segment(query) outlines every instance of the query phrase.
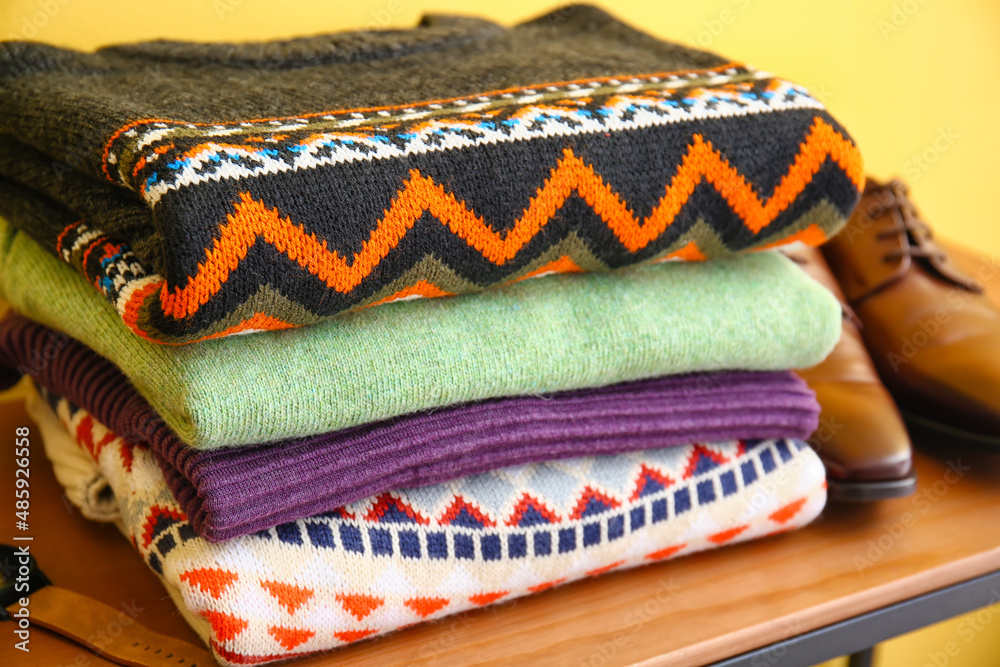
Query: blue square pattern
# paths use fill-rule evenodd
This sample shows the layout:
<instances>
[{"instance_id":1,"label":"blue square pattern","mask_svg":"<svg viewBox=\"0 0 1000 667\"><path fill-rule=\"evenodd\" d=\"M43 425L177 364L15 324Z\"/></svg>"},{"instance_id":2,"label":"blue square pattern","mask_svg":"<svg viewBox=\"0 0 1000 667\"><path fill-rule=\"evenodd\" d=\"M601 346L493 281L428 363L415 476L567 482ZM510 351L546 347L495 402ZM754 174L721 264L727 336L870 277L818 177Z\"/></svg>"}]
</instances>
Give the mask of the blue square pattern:
<instances>
[{"instance_id":1,"label":"blue square pattern","mask_svg":"<svg viewBox=\"0 0 1000 667\"><path fill-rule=\"evenodd\" d=\"M540 530L533 533L533 556L551 555L554 545L560 554L575 551L579 543L575 527L556 530L557 546L553 544L553 532ZM647 522L645 504L631 508L627 513L610 516L607 520L607 539L611 541L624 537L627 517L631 532L643 528ZM333 527L324 522L303 523L308 540L315 546L335 549L336 543ZM372 555L392 555L394 551L393 531L380 528L368 528L369 539ZM424 555L419 532L412 530L399 530L398 548L401 556L408 558L419 558ZM356 526L342 523L338 527L340 540L346 551L364 554L365 548L361 530ZM487 561L500 560L503 556L503 537L497 534L479 535L480 556ZM435 559L447 559L449 554L448 537L445 532L429 532L426 537L426 556ZM476 536L463 533L453 533L454 557L471 560L476 558ZM773 451L787 461L793 457L785 442L777 442L774 450L764 448L758 456L762 467L767 473L776 468ZM507 535L507 554L509 558L525 558L528 554L528 535L523 533ZM290 522L274 527L279 541L300 545L304 543L299 524ZM591 522L582 526L581 545L585 547L601 544L603 523ZM716 501L718 491L713 480L703 480L694 486L698 504ZM691 509L693 505L690 487L673 491L674 512L679 515ZM661 498L650 503L649 521L654 524L668 519L668 498ZM723 496L728 496L740 490L735 471L727 471L718 477ZM741 463L740 472L745 486L759 479L753 460ZM164 541L163 545L168 551L173 545Z\"/></svg>"},{"instance_id":2,"label":"blue square pattern","mask_svg":"<svg viewBox=\"0 0 1000 667\"><path fill-rule=\"evenodd\" d=\"M608 541L620 539L624 534L624 515L620 514L608 518Z\"/></svg>"},{"instance_id":3,"label":"blue square pattern","mask_svg":"<svg viewBox=\"0 0 1000 667\"><path fill-rule=\"evenodd\" d=\"M527 536L524 534L512 534L508 536L508 553L510 558L524 558L527 553Z\"/></svg>"},{"instance_id":4,"label":"blue square pattern","mask_svg":"<svg viewBox=\"0 0 1000 667\"><path fill-rule=\"evenodd\" d=\"M723 496L728 496L738 492L738 485L736 479L735 472L731 470L722 474L719 479L722 490Z\"/></svg>"},{"instance_id":5,"label":"blue square pattern","mask_svg":"<svg viewBox=\"0 0 1000 667\"><path fill-rule=\"evenodd\" d=\"M658 523L667 519L668 518L667 499L663 498L655 501L651 504L652 523Z\"/></svg>"},{"instance_id":6,"label":"blue square pattern","mask_svg":"<svg viewBox=\"0 0 1000 667\"><path fill-rule=\"evenodd\" d=\"M777 465L770 449L766 449L761 452L759 457L762 467L765 473L770 473L775 469Z\"/></svg>"},{"instance_id":7,"label":"blue square pattern","mask_svg":"<svg viewBox=\"0 0 1000 667\"><path fill-rule=\"evenodd\" d=\"M427 534L427 550L429 558L438 559L446 559L448 556L448 546L447 535L442 532L433 532Z\"/></svg>"},{"instance_id":8,"label":"blue square pattern","mask_svg":"<svg viewBox=\"0 0 1000 667\"><path fill-rule=\"evenodd\" d=\"M419 534L413 530L401 530L398 532L399 542L399 551L402 556L408 558L420 558L422 554Z\"/></svg>"},{"instance_id":9,"label":"blue square pattern","mask_svg":"<svg viewBox=\"0 0 1000 667\"><path fill-rule=\"evenodd\" d=\"M551 533L547 531L539 531L534 533L533 539L534 551L534 556L539 556L550 555L552 546L551 543Z\"/></svg>"},{"instance_id":10,"label":"blue square pattern","mask_svg":"<svg viewBox=\"0 0 1000 667\"><path fill-rule=\"evenodd\" d=\"M630 510L630 528L633 532L645 525L645 505L641 505Z\"/></svg>"},{"instance_id":11,"label":"blue square pattern","mask_svg":"<svg viewBox=\"0 0 1000 667\"><path fill-rule=\"evenodd\" d=\"M149 555L148 562L151 568L158 574L162 576L163 572L162 569L162 565L158 557L154 551L150 551Z\"/></svg>"},{"instance_id":12,"label":"blue square pattern","mask_svg":"<svg viewBox=\"0 0 1000 667\"><path fill-rule=\"evenodd\" d=\"M368 532L373 555L384 555L388 556L393 554L393 543L392 534L389 530L377 528L370 528Z\"/></svg>"},{"instance_id":13,"label":"blue square pattern","mask_svg":"<svg viewBox=\"0 0 1000 667\"><path fill-rule=\"evenodd\" d=\"M455 557L458 558L473 560L475 556L475 547L473 538L471 535L460 533L454 533L454 545Z\"/></svg>"},{"instance_id":14,"label":"blue square pattern","mask_svg":"<svg viewBox=\"0 0 1000 667\"><path fill-rule=\"evenodd\" d=\"M288 523L281 524L275 527L279 540L289 544L300 545L304 544L302 538L298 525L292 521Z\"/></svg>"},{"instance_id":15,"label":"blue square pattern","mask_svg":"<svg viewBox=\"0 0 1000 667\"><path fill-rule=\"evenodd\" d=\"M176 540L169 532L157 541L156 546L162 555L166 556L176 545Z\"/></svg>"},{"instance_id":16,"label":"blue square pattern","mask_svg":"<svg viewBox=\"0 0 1000 667\"><path fill-rule=\"evenodd\" d=\"M793 457L793 455L789 448L785 440L780 440L775 443L775 448L783 462L789 462Z\"/></svg>"},{"instance_id":17,"label":"blue square pattern","mask_svg":"<svg viewBox=\"0 0 1000 667\"><path fill-rule=\"evenodd\" d=\"M310 541L314 546L328 548L335 548L335 543L331 528L327 523L311 523L306 523L306 530Z\"/></svg>"},{"instance_id":18,"label":"blue square pattern","mask_svg":"<svg viewBox=\"0 0 1000 667\"><path fill-rule=\"evenodd\" d=\"M599 544L601 540L601 522L592 522L584 525L583 528L583 543L584 547Z\"/></svg>"},{"instance_id":19,"label":"blue square pattern","mask_svg":"<svg viewBox=\"0 0 1000 667\"><path fill-rule=\"evenodd\" d=\"M688 487L675 491L674 496L674 509L675 515L679 515L691 509L691 502L690 493Z\"/></svg>"},{"instance_id":20,"label":"blue square pattern","mask_svg":"<svg viewBox=\"0 0 1000 667\"><path fill-rule=\"evenodd\" d=\"M357 553L364 553L364 546L362 536L360 530L357 526L345 524L340 524L340 537L345 549Z\"/></svg>"},{"instance_id":21,"label":"blue square pattern","mask_svg":"<svg viewBox=\"0 0 1000 667\"><path fill-rule=\"evenodd\" d=\"M489 561L501 559L501 543L500 536L495 534L483 535L480 540L480 545L483 559Z\"/></svg>"},{"instance_id":22,"label":"blue square pattern","mask_svg":"<svg viewBox=\"0 0 1000 667\"><path fill-rule=\"evenodd\" d=\"M558 530L558 547L559 553L565 553L576 549L576 532L575 528L567 528Z\"/></svg>"},{"instance_id":23,"label":"blue square pattern","mask_svg":"<svg viewBox=\"0 0 1000 667\"><path fill-rule=\"evenodd\" d=\"M712 479L700 481L696 486L696 490L699 504L703 504L713 502L716 498L715 487Z\"/></svg>"}]
</instances>

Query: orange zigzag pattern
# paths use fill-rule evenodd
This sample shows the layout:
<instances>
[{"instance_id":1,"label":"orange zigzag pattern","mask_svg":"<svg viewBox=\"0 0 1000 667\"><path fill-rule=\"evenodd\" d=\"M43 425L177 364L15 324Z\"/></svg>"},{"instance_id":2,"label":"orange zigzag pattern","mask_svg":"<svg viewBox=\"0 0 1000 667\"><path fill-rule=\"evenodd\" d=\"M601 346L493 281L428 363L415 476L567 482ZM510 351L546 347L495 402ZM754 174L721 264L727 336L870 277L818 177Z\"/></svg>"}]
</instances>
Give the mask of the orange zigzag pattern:
<instances>
[{"instance_id":1,"label":"orange zigzag pattern","mask_svg":"<svg viewBox=\"0 0 1000 667\"><path fill-rule=\"evenodd\" d=\"M822 119L816 119L790 168L767 201L763 203L750 183L698 133L694 139L660 202L645 220L638 220L626 204L597 173L568 148L515 225L503 236L492 230L484 220L437 183L414 170L371 235L351 263L294 222L245 193L220 230L221 234L185 287L169 290L164 282L159 296L164 313L178 319L192 315L216 293L260 237L338 292L347 293L361 283L401 240L426 211L498 266L510 261L546 224L575 190L595 211L630 252L638 252L661 235L673 221L702 179L713 185L753 233L759 232L796 199L828 157L834 160L860 190L863 185L862 162L857 148Z\"/></svg>"}]
</instances>

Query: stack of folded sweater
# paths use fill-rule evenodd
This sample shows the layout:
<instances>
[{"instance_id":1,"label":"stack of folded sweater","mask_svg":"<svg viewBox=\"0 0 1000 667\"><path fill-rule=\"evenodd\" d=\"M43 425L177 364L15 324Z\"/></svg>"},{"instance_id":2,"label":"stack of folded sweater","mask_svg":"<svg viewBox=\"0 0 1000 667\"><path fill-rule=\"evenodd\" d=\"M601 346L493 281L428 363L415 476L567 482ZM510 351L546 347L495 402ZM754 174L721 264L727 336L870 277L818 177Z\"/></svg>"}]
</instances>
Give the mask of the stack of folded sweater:
<instances>
[{"instance_id":1,"label":"stack of folded sweater","mask_svg":"<svg viewBox=\"0 0 1000 667\"><path fill-rule=\"evenodd\" d=\"M0 360L6 381L28 373L48 398L32 406L66 493L93 518L116 521L221 661L233 664L285 659L612 570L788 530L815 518L826 500L823 466L802 441L815 428L818 408L810 391L787 370L820 362L840 335L840 309L834 299L771 247L825 241L852 212L862 184L860 157L848 135L804 89L751 68L649 37L582 5L509 29L470 18L428 17L413 31L351 33L265 44L199 45L158 42L106 48L89 55L26 42L0 44L0 225L0 294L20 312L0 322Z\"/></svg>"}]
</instances>

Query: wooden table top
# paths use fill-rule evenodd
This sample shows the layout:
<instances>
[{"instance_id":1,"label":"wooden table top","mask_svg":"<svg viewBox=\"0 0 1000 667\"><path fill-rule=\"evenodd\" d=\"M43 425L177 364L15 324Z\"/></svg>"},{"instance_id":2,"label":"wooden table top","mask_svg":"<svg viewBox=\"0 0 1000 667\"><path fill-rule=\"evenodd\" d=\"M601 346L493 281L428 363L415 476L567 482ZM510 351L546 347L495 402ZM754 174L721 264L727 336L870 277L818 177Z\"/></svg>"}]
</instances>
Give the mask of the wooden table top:
<instances>
[{"instance_id":1,"label":"wooden table top","mask_svg":"<svg viewBox=\"0 0 1000 667\"><path fill-rule=\"evenodd\" d=\"M1000 456L917 441L918 490L914 496L871 504L831 504L816 522L799 531L574 583L527 598L455 616L293 663L302 666L345 664L410 665L453 665L570 664L600 667L607 665L702 665L995 570L1000 567ZM159 583L113 526L91 523L65 501L37 441L31 461L31 520L34 555L53 582L116 606L133 603L143 609L137 620L167 634L198 642ZM12 640L0 643L0 664L39 665L104 665L108 663L46 630L33 628L30 657L12 662ZM28 423L19 400L0 402L0 435L10 444L16 426ZM13 488L13 451L0 458L0 488ZM0 512L0 542L14 534L12 510Z\"/></svg>"}]
</instances>

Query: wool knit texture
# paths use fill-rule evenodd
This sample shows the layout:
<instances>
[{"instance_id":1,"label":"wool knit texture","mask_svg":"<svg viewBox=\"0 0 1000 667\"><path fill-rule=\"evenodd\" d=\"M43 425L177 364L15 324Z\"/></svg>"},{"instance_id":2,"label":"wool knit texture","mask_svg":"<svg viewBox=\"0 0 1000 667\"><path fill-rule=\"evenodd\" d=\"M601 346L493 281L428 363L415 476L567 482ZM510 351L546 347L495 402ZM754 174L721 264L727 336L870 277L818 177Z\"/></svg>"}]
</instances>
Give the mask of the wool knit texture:
<instances>
[{"instance_id":1,"label":"wool knit texture","mask_svg":"<svg viewBox=\"0 0 1000 667\"><path fill-rule=\"evenodd\" d=\"M768 440L674 447L635 453L512 467L433 486L382 494L312 518L288 523L253 535L213 544L199 537L169 491L161 471L146 448L124 442L63 400L58 405L59 421L43 401L31 405L56 468L65 462L48 444L71 433L87 448L118 497L122 529L149 567L159 575L189 621L224 664L262 663L330 649L407 626L536 592L574 580L782 532L806 524L821 512L826 497L824 469L814 452L798 440ZM88 442L104 443L91 451Z\"/></svg>"},{"instance_id":2,"label":"wool knit texture","mask_svg":"<svg viewBox=\"0 0 1000 667\"><path fill-rule=\"evenodd\" d=\"M50 460L60 462L52 467L58 483L64 490L66 499L88 519L100 522L114 522L120 519L118 503L106 477L95 466L93 460L82 451L79 444L66 433L60 433L58 437L45 437L45 451ZM39 414L37 405L32 402L42 401L36 393L30 392L26 402L33 406L29 410L37 419ZM56 421L56 432L65 430ZM45 427L43 434L51 431L53 427Z\"/></svg>"},{"instance_id":3,"label":"wool knit texture","mask_svg":"<svg viewBox=\"0 0 1000 667\"><path fill-rule=\"evenodd\" d=\"M136 333L158 341L177 343L244 332L312 324L348 310L406 298L447 296L554 272L600 271L662 259L696 260L793 242L819 244L838 229L856 204L864 180L860 155L845 130L802 87L719 57L654 39L591 7L575 6L508 29L475 18L427 17L415 30L345 33L288 41L241 45L158 42L110 47L88 54L32 43L0 43L0 213L85 275Z\"/></svg>"},{"instance_id":4,"label":"wool knit texture","mask_svg":"<svg viewBox=\"0 0 1000 667\"><path fill-rule=\"evenodd\" d=\"M840 310L835 299L784 257L771 253L756 253L719 261L641 267L616 274L580 274L530 281L458 299L417 300L371 309L311 327L220 339L187 346L154 345L128 333L112 309L74 270L45 252L35 241L0 220L0 295L26 316L72 336L117 365L184 443L203 448L261 443L323 433L431 408L489 398L569 390L686 372L720 370L779 370L811 366L823 359L840 335Z\"/></svg>"},{"instance_id":5,"label":"wool knit texture","mask_svg":"<svg viewBox=\"0 0 1000 667\"><path fill-rule=\"evenodd\" d=\"M198 534L212 541L232 538L333 509L369 496L405 487L429 485L512 465L702 442L771 437L806 439L817 427L819 407L810 389L790 372L731 372L673 376L592 389L538 396L504 398L441 409L308 438L253 447L198 450L183 445L114 366L79 343L18 315L0 321L0 365L19 368L50 394L68 399L129 442L145 445L153 452L173 493ZM86 498L105 501L92 490ZM87 441L90 450L101 445Z\"/></svg>"}]
</instances>

